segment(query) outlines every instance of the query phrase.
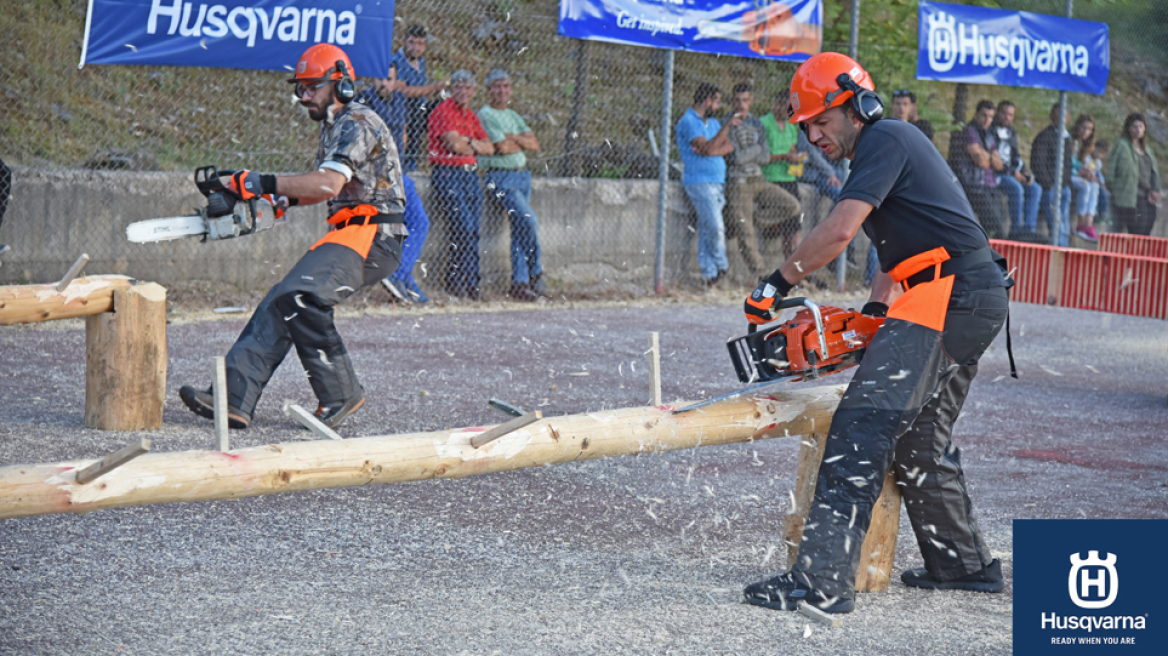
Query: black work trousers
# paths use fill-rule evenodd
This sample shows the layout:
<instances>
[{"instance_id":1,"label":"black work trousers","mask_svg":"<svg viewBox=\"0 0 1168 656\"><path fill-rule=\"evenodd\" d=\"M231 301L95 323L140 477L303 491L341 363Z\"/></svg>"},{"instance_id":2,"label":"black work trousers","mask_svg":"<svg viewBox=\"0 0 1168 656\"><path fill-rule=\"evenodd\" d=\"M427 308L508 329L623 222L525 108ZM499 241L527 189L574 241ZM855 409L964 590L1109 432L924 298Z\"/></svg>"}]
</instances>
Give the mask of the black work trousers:
<instances>
[{"instance_id":1,"label":"black work trousers","mask_svg":"<svg viewBox=\"0 0 1168 656\"><path fill-rule=\"evenodd\" d=\"M1003 326L1009 305L1004 287L954 293L949 302L944 333L899 319L888 319L872 341L833 418L794 573L826 595L852 599L862 546L887 469L893 465L927 570L937 580L950 580L980 570L992 561L975 521L960 462L960 451L951 441L952 430L976 372L979 358Z\"/></svg>"},{"instance_id":2,"label":"black work trousers","mask_svg":"<svg viewBox=\"0 0 1168 656\"><path fill-rule=\"evenodd\" d=\"M329 404L352 400L363 393L351 361L334 323L333 307L364 286L376 283L396 270L400 263L401 247L396 237L378 232L366 259L353 249L334 243L323 243L306 253L280 283L271 289L259 305L226 357L228 404L251 416L269 379L294 345L308 376L310 384L320 403Z\"/></svg>"}]
</instances>

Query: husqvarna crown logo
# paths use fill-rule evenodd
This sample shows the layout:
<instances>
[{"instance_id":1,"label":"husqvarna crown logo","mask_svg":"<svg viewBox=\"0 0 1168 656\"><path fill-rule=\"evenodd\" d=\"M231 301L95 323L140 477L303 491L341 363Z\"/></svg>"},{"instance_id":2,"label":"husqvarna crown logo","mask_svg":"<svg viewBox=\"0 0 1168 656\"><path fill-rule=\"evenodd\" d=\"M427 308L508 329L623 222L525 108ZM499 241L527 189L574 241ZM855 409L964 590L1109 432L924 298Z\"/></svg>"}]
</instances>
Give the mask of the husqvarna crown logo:
<instances>
[{"instance_id":1,"label":"husqvarna crown logo","mask_svg":"<svg viewBox=\"0 0 1168 656\"><path fill-rule=\"evenodd\" d=\"M1105 559L1100 559L1098 551L1089 551L1087 559L1080 559L1078 552L1070 555L1071 568L1068 579L1068 590L1071 601L1078 607L1086 609L1101 609L1110 606L1116 599L1118 591L1118 577L1115 565L1117 559L1115 554L1107 553Z\"/></svg>"}]
</instances>

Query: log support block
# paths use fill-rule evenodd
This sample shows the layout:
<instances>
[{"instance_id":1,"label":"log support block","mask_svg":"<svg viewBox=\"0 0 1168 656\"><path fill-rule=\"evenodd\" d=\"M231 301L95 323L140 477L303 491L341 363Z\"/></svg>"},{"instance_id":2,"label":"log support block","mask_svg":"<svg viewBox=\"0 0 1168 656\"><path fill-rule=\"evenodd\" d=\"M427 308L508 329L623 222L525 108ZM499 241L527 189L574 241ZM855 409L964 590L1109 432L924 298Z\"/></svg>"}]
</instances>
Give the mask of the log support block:
<instances>
[{"instance_id":1,"label":"log support block","mask_svg":"<svg viewBox=\"0 0 1168 656\"><path fill-rule=\"evenodd\" d=\"M874 505L871 522L862 547L862 554L856 578L856 592L876 592L889 588L898 535L901 495L894 473L891 469L886 474L881 494ZM810 434L802 437L794 496L795 506L788 515L783 538L788 550L787 569L795 566L809 510L813 500L819 470L827 440L827 434Z\"/></svg>"},{"instance_id":2,"label":"log support block","mask_svg":"<svg viewBox=\"0 0 1168 656\"><path fill-rule=\"evenodd\" d=\"M87 427L110 430L155 430L161 428L167 365L166 324L166 290L157 283L144 283L113 290L112 311L86 317L86 394L84 422Z\"/></svg>"}]
</instances>

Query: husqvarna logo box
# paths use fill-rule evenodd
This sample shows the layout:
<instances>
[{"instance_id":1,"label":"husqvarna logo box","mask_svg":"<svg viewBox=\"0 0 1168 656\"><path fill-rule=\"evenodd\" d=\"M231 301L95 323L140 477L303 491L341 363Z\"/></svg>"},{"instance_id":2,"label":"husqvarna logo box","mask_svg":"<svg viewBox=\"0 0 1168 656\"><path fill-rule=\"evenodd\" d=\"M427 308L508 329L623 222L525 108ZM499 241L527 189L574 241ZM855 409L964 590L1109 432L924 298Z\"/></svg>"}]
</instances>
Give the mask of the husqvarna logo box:
<instances>
[{"instance_id":1,"label":"husqvarna logo box","mask_svg":"<svg viewBox=\"0 0 1168 656\"><path fill-rule=\"evenodd\" d=\"M1013 585L1014 591L1014 654L1092 653L1107 654L1168 654L1168 559L1163 557L1168 543L1168 520L1014 520L1013 525L1014 549Z\"/></svg>"}]
</instances>

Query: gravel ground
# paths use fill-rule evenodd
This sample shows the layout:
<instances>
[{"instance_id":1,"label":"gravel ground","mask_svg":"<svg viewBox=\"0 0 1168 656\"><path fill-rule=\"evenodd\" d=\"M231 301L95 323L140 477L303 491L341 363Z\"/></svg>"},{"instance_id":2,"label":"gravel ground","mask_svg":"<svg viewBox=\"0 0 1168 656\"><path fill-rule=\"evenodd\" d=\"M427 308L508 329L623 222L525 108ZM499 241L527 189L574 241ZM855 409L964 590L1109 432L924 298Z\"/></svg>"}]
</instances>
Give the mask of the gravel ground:
<instances>
[{"instance_id":1,"label":"gravel ground","mask_svg":"<svg viewBox=\"0 0 1168 656\"><path fill-rule=\"evenodd\" d=\"M191 653L288 654L698 654L794 652L812 654L993 654L1011 651L1012 588L999 595L909 590L895 580L886 592L862 595L840 630L821 627L799 616L740 605L742 585L778 572L786 557L779 537L795 475L798 440L779 440L533 469L463 479L287 494L231 501L141 507L0 521L0 654ZM485 403L492 396L553 416L647 403L646 331L661 332L665 399L699 398L738 388L722 343L743 331L737 293L682 299L390 310L369 302L343 312L338 323L368 391L369 404L340 431L346 436L377 435L499 422ZM1018 518L1168 518L1168 450L1161 445L1168 425L1168 332L1163 321L1017 304L1012 320L1021 381L1009 379L1003 338L989 350L956 431L981 523L991 548L1012 575L1011 521ZM83 428L84 329L76 321L0 329L0 465L99 457L128 442L132 435ZM158 451L210 448L212 425L187 412L176 397L179 385L209 381L209 357L225 353L247 317L186 310L172 313L168 393L164 429L148 433ZM309 406L312 398L297 361L276 372L250 431L232 433L234 447L305 439L279 409L286 398ZM908 522L903 516L895 571L921 564Z\"/></svg>"}]
</instances>

